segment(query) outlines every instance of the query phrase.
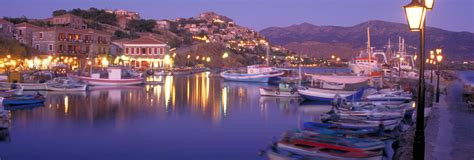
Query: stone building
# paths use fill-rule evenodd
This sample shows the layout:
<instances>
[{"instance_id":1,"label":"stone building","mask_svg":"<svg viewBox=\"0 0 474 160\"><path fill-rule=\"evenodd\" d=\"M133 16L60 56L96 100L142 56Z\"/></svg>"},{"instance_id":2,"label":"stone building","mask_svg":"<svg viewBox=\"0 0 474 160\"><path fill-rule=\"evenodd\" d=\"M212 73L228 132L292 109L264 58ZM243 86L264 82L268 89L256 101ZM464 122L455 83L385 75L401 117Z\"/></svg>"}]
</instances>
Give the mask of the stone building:
<instances>
[{"instance_id":1,"label":"stone building","mask_svg":"<svg viewBox=\"0 0 474 160\"><path fill-rule=\"evenodd\" d=\"M29 23L24 22L24 23L17 24L15 25L14 36L16 40L30 47L32 47L33 32L41 29L43 28Z\"/></svg>"},{"instance_id":2,"label":"stone building","mask_svg":"<svg viewBox=\"0 0 474 160\"><path fill-rule=\"evenodd\" d=\"M87 29L87 25L84 23L84 19L83 19L80 17L68 13L68 14L61 15L50 18L49 21L52 23L50 24L58 25L62 25L66 27L77 29Z\"/></svg>"},{"instance_id":3,"label":"stone building","mask_svg":"<svg viewBox=\"0 0 474 160\"><path fill-rule=\"evenodd\" d=\"M11 38L13 37L14 25L14 24L6 20L2 19L0 19L0 36L7 37L7 38Z\"/></svg>"},{"instance_id":4,"label":"stone building","mask_svg":"<svg viewBox=\"0 0 474 160\"><path fill-rule=\"evenodd\" d=\"M110 52L110 39L111 35L105 32L100 31L91 29L84 29L86 30L61 27L51 27L49 28L44 28L37 30L33 32L32 44L33 48L37 49L41 54L66 56L85 57L90 55L107 54Z\"/></svg>"}]
</instances>

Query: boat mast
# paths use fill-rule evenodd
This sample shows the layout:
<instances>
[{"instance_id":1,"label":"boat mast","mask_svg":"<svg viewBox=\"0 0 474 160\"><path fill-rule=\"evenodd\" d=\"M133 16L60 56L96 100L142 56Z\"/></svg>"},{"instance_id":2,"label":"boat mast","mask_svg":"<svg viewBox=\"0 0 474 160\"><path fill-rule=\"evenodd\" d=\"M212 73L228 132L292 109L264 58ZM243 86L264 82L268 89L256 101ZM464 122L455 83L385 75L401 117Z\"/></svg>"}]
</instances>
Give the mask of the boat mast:
<instances>
[{"instance_id":1,"label":"boat mast","mask_svg":"<svg viewBox=\"0 0 474 160\"><path fill-rule=\"evenodd\" d=\"M368 39L367 46L367 55L368 53L369 65L371 62L371 56L372 56L371 52L371 48L370 33L370 27L367 27L367 41Z\"/></svg>"},{"instance_id":2,"label":"boat mast","mask_svg":"<svg viewBox=\"0 0 474 160\"><path fill-rule=\"evenodd\" d=\"M270 49L268 41L266 44L266 66L270 66L269 64L270 56L270 52L269 54L270 50L269 52Z\"/></svg>"}]
</instances>

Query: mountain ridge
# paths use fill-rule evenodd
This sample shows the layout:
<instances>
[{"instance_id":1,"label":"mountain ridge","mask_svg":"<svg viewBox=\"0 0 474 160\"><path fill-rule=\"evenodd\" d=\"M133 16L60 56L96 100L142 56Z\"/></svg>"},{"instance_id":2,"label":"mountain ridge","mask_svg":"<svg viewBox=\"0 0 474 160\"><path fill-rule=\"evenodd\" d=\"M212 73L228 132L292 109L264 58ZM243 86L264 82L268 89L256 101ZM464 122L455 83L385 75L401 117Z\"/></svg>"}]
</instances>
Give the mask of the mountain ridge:
<instances>
[{"instance_id":1,"label":"mountain ridge","mask_svg":"<svg viewBox=\"0 0 474 160\"><path fill-rule=\"evenodd\" d=\"M402 23L390 22L379 20L371 20L351 26L343 27L344 26L316 25L305 22L300 24L296 24L284 27L269 27L261 30L260 33L263 35L272 43L284 46L290 50L300 54L305 54L311 57L322 57L326 58L333 54L337 54L344 58L354 57L361 50L366 48L367 35L366 28L370 26L371 36L371 44L378 49L383 49L387 45L389 38L392 45L392 49L397 50L398 36L405 38L408 52L413 55L416 52L419 45L419 32L410 32L407 25ZM440 47L443 48L448 60L457 60L474 59L474 33L463 31L458 32L446 30L434 27L427 27L425 43L427 51ZM340 53L343 52L348 52L350 47L350 53ZM314 46L327 46L320 48ZM312 43L318 45L309 45ZM336 48L328 48L330 46Z\"/></svg>"}]
</instances>

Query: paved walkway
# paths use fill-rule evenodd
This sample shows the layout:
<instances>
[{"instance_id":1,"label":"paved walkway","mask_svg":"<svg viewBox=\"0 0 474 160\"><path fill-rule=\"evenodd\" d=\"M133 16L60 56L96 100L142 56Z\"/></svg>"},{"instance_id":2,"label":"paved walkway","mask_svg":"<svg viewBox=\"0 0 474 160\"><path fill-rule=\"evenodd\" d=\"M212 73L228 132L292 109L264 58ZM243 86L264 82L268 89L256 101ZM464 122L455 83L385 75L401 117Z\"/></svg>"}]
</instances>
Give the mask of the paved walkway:
<instances>
[{"instance_id":1,"label":"paved walkway","mask_svg":"<svg viewBox=\"0 0 474 160\"><path fill-rule=\"evenodd\" d=\"M461 98L462 84L458 81L453 81L452 83L447 85L448 89L448 95L442 95L440 98L440 103L434 105L432 114L428 122L425 130L426 136L426 159L441 160L474 160L474 108L471 108L464 103Z\"/></svg>"}]
</instances>

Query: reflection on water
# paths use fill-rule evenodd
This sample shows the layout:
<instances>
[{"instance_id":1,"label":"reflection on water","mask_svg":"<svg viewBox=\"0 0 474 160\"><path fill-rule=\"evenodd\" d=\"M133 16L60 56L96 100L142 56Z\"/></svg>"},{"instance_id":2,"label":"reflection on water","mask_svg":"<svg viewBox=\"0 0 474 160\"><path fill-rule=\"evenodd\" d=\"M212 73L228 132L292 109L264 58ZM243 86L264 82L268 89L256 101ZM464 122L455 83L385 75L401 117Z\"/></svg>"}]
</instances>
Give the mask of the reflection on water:
<instances>
[{"instance_id":1,"label":"reflection on water","mask_svg":"<svg viewBox=\"0 0 474 160\"><path fill-rule=\"evenodd\" d=\"M11 111L11 126L9 130L12 140L9 144L0 144L0 156L13 159L73 159L102 159L106 158L123 159L186 159L190 158L205 159L260 159L256 153L260 149L264 149L271 139L286 130L297 127L301 116L298 109L299 99L260 97L257 89L265 84L249 83L225 82L221 79L209 78L209 72L190 76L182 76L150 77L147 81L165 82L161 84L148 84L143 86L115 87L93 87L87 92L72 93L48 92L44 93L47 99L44 107L38 107L34 109ZM33 153L22 152L26 150L37 150ZM66 150L62 147L67 145L70 149Z\"/></svg>"}]
</instances>

